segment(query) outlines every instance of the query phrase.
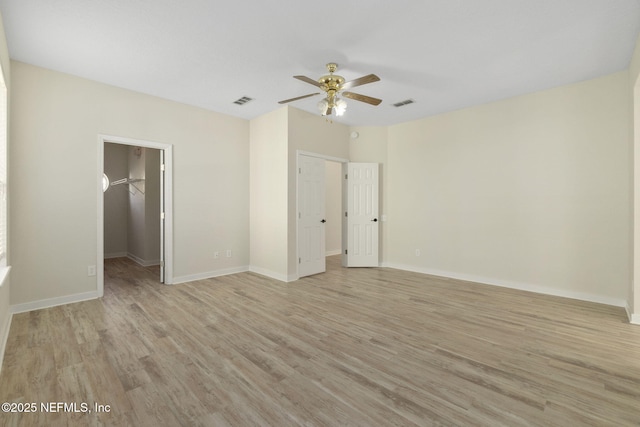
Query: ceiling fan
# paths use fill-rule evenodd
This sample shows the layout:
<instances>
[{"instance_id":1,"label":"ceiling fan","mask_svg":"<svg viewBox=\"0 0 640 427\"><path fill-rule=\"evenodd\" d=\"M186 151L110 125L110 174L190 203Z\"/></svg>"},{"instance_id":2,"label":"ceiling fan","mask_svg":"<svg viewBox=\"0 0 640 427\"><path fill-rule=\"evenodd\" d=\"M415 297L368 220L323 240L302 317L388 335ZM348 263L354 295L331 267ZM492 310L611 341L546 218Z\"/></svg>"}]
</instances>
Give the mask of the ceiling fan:
<instances>
[{"instance_id":1,"label":"ceiling fan","mask_svg":"<svg viewBox=\"0 0 640 427\"><path fill-rule=\"evenodd\" d=\"M346 109L346 102L337 96L340 95L343 97L363 102L376 106L383 101L379 99L351 92L344 92L344 90L381 80L376 74L371 74L346 82L342 76L333 74L337 69L338 65L335 63L327 63L326 67L329 73L315 80L305 76L294 76L294 78L313 85L321 89L327 96L318 103L318 107L322 115L330 115L333 109L338 117L343 115ZM321 94L319 92L314 93L280 101L279 104L283 104Z\"/></svg>"}]
</instances>

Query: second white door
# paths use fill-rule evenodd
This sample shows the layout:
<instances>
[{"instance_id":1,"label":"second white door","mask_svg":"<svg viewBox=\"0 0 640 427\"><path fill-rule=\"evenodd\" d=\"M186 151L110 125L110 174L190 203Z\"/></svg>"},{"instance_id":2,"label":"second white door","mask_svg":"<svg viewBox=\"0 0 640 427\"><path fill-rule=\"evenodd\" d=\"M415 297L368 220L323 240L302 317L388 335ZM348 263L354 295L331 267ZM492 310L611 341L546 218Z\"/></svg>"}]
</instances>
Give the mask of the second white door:
<instances>
[{"instance_id":1,"label":"second white door","mask_svg":"<svg viewBox=\"0 0 640 427\"><path fill-rule=\"evenodd\" d=\"M378 163L348 163L348 173L346 179L346 204L347 251L345 255L347 267L377 267L379 262L379 249L378 186Z\"/></svg>"}]
</instances>

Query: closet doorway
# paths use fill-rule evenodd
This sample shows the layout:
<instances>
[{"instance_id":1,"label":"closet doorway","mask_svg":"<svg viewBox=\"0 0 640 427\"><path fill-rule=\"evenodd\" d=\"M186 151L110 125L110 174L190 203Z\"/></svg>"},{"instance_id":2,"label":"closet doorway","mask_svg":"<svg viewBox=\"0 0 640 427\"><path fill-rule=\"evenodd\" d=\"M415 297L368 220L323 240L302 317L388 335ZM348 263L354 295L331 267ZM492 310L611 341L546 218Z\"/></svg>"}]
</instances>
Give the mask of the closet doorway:
<instances>
[{"instance_id":1,"label":"closet doorway","mask_svg":"<svg viewBox=\"0 0 640 427\"><path fill-rule=\"evenodd\" d=\"M171 146L152 142L105 136L100 136L99 141L100 162L99 166L98 251L98 293L103 296L104 288L104 259L109 258L126 257L145 267L157 265L160 272L159 283L172 284L172 266L171 183Z\"/></svg>"},{"instance_id":2,"label":"closet doorway","mask_svg":"<svg viewBox=\"0 0 640 427\"><path fill-rule=\"evenodd\" d=\"M343 169L347 163L346 159L335 158L314 153L298 151L297 156L298 171L296 184L297 190L297 255L298 259L297 276L299 278L326 272L326 257L343 253Z\"/></svg>"}]
</instances>

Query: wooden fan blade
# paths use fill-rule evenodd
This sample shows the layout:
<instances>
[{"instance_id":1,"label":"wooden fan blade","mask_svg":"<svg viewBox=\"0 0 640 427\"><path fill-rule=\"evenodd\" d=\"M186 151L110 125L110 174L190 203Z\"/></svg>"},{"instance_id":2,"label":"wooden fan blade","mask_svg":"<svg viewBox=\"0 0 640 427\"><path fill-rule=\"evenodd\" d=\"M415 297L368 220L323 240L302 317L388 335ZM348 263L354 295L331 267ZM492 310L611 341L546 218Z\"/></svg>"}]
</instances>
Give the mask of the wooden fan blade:
<instances>
[{"instance_id":1,"label":"wooden fan blade","mask_svg":"<svg viewBox=\"0 0 640 427\"><path fill-rule=\"evenodd\" d=\"M370 83L375 82L380 80L380 78L374 74L369 74L369 75L358 78L345 83L341 86L341 89L350 89L350 88Z\"/></svg>"},{"instance_id":2,"label":"wooden fan blade","mask_svg":"<svg viewBox=\"0 0 640 427\"><path fill-rule=\"evenodd\" d=\"M279 104L283 104L298 100L310 97L321 94L319 93L311 93L313 94L309 94L285 100L283 100L278 102Z\"/></svg>"},{"instance_id":3,"label":"wooden fan blade","mask_svg":"<svg viewBox=\"0 0 640 427\"><path fill-rule=\"evenodd\" d=\"M295 78L302 81L313 85L319 87L322 85L317 81L308 77L304 76L292 76Z\"/></svg>"},{"instance_id":4,"label":"wooden fan blade","mask_svg":"<svg viewBox=\"0 0 640 427\"><path fill-rule=\"evenodd\" d=\"M342 92L342 96L351 99L367 103L375 106L379 105L382 101L381 99L371 97L351 92Z\"/></svg>"}]
</instances>

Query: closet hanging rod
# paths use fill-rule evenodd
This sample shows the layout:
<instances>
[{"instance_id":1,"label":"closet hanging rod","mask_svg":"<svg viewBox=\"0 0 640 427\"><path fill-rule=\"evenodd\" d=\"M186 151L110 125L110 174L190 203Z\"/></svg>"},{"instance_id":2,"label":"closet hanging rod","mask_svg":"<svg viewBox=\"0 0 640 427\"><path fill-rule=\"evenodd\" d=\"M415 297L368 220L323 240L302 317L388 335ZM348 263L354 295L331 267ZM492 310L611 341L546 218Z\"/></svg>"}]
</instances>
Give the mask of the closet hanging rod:
<instances>
[{"instance_id":1,"label":"closet hanging rod","mask_svg":"<svg viewBox=\"0 0 640 427\"><path fill-rule=\"evenodd\" d=\"M140 182L144 181L144 179L136 179L125 178L121 179L111 182L110 185L111 186L122 184L129 184L133 183Z\"/></svg>"}]
</instances>

